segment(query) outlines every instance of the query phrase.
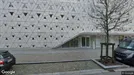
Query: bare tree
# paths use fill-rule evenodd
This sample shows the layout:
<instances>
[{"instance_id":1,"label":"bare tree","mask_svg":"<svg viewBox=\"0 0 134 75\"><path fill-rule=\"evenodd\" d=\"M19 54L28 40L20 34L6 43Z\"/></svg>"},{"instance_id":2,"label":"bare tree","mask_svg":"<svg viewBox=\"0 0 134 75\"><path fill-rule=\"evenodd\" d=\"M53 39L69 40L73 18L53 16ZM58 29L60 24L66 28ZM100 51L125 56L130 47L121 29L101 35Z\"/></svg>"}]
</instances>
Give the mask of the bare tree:
<instances>
[{"instance_id":1,"label":"bare tree","mask_svg":"<svg viewBox=\"0 0 134 75\"><path fill-rule=\"evenodd\" d=\"M103 31L104 31L104 32L106 35L106 43L109 43L109 32L117 28L122 27L125 25L129 24L132 21L131 12L134 7L134 1L132 0L91 0L91 5L90 3L91 7L91 13L89 13L89 15L94 21L95 25ZM106 57L108 57L108 45L106 45Z\"/></svg>"}]
</instances>

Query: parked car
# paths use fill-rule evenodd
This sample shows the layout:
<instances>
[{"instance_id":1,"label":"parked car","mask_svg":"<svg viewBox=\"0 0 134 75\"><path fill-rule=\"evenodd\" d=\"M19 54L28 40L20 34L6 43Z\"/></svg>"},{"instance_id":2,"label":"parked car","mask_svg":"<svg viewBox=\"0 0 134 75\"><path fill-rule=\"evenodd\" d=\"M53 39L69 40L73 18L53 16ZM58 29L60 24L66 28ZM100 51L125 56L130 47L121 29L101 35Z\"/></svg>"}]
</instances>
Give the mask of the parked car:
<instances>
[{"instance_id":1,"label":"parked car","mask_svg":"<svg viewBox=\"0 0 134 75\"><path fill-rule=\"evenodd\" d=\"M7 70L11 68L15 63L16 65L16 58L8 51L4 50L0 50L0 72L3 70Z\"/></svg>"},{"instance_id":2,"label":"parked car","mask_svg":"<svg viewBox=\"0 0 134 75\"><path fill-rule=\"evenodd\" d=\"M134 65L134 39L128 39L120 41L119 45L118 46L115 50L115 59L124 63L131 64L129 65Z\"/></svg>"}]
</instances>

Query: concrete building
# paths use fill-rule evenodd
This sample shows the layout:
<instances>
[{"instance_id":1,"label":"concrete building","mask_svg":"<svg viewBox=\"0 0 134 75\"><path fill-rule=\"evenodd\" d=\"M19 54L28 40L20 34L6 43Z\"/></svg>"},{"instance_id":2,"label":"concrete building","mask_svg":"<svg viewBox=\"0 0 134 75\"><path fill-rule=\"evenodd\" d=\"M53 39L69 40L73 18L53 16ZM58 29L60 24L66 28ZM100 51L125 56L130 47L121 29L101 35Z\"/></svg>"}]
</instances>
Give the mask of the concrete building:
<instances>
[{"instance_id":1,"label":"concrete building","mask_svg":"<svg viewBox=\"0 0 134 75\"><path fill-rule=\"evenodd\" d=\"M106 39L104 39L104 35L101 31L96 28L92 22L90 17L88 15L89 9L90 11L90 5L89 7L90 0L0 0L0 48L68 48L72 47L79 48L96 48L100 47L100 42L102 42ZM131 26L133 25L129 25L128 28L126 28L122 30L116 30L110 33L111 35L111 42L116 42L114 43L118 44L120 34L121 35L127 35L134 34L134 27Z\"/></svg>"}]
</instances>

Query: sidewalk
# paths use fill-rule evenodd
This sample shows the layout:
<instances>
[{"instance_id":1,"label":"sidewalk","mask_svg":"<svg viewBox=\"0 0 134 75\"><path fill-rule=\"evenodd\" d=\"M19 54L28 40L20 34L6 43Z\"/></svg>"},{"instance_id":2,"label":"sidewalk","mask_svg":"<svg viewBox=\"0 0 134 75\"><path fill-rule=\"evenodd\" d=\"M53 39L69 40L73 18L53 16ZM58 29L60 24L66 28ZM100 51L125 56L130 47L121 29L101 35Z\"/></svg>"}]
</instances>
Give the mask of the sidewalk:
<instances>
[{"instance_id":1,"label":"sidewalk","mask_svg":"<svg viewBox=\"0 0 134 75\"><path fill-rule=\"evenodd\" d=\"M38 63L43 62L51 62L66 61L81 60L90 60L92 57L92 59L96 59L99 58L100 54L100 49L47 49L49 50L42 49L30 49L26 48L28 49L23 49L19 50L15 49L17 50L11 49L9 50L16 58L17 63L31 63L36 62L36 63L40 62Z\"/></svg>"}]
</instances>

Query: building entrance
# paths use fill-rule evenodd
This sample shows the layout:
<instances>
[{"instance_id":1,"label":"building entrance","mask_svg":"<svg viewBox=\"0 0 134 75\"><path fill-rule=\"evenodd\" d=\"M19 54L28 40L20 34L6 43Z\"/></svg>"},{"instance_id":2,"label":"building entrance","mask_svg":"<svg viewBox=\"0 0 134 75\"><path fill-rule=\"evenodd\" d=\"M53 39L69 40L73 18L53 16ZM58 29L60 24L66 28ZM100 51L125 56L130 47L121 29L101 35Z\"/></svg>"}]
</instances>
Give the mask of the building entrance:
<instances>
[{"instance_id":1,"label":"building entrance","mask_svg":"<svg viewBox=\"0 0 134 75\"><path fill-rule=\"evenodd\" d=\"M90 47L91 45L91 38L89 37L81 37L82 48L83 47Z\"/></svg>"}]
</instances>

